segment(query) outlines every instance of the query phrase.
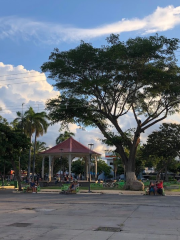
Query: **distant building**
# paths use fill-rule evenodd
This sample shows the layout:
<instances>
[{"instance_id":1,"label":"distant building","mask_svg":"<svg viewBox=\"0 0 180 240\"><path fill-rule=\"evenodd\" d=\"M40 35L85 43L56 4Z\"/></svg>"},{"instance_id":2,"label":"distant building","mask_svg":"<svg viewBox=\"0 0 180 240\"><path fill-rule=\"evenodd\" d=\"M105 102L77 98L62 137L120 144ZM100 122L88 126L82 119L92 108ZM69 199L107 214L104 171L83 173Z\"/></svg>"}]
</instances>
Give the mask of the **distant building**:
<instances>
[{"instance_id":1,"label":"distant building","mask_svg":"<svg viewBox=\"0 0 180 240\"><path fill-rule=\"evenodd\" d=\"M114 171L114 163L113 162L116 157L116 155L112 152L108 152L106 153L105 154L105 159L108 166L110 166Z\"/></svg>"},{"instance_id":2,"label":"distant building","mask_svg":"<svg viewBox=\"0 0 180 240\"><path fill-rule=\"evenodd\" d=\"M152 168L148 167L145 167L144 171L142 172L147 174L148 173L154 173L155 171L153 167Z\"/></svg>"}]
</instances>

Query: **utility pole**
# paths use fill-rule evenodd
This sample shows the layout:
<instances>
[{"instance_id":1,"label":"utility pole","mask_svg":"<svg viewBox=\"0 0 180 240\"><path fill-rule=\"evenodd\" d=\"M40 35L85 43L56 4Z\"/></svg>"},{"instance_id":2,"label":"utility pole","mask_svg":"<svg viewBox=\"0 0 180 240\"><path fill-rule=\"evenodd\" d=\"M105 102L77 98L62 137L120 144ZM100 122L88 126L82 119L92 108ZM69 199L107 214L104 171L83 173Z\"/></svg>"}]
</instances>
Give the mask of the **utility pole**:
<instances>
[{"instance_id":1,"label":"utility pole","mask_svg":"<svg viewBox=\"0 0 180 240\"><path fill-rule=\"evenodd\" d=\"M23 109L23 105L26 103L22 103L22 129L24 133L24 122Z\"/></svg>"},{"instance_id":2,"label":"utility pole","mask_svg":"<svg viewBox=\"0 0 180 240\"><path fill-rule=\"evenodd\" d=\"M24 123L23 110L23 105L26 103L22 103L22 114L21 112L22 116L22 131L24 134ZM20 159L20 155L19 158L19 176L21 180L21 172Z\"/></svg>"}]
</instances>

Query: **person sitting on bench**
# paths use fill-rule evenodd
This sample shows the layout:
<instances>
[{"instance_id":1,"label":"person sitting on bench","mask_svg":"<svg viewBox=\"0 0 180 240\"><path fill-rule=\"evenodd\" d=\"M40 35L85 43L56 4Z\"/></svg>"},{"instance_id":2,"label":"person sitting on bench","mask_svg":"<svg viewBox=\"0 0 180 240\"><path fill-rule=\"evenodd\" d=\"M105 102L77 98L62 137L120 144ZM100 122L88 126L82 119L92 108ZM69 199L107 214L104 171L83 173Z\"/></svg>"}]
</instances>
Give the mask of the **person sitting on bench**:
<instances>
[{"instance_id":1,"label":"person sitting on bench","mask_svg":"<svg viewBox=\"0 0 180 240\"><path fill-rule=\"evenodd\" d=\"M27 191L32 190L32 193L35 193L35 184L33 180L30 182L30 186L28 187L27 188L26 192L29 192Z\"/></svg>"},{"instance_id":2,"label":"person sitting on bench","mask_svg":"<svg viewBox=\"0 0 180 240\"><path fill-rule=\"evenodd\" d=\"M163 180L159 181L158 181L156 185L157 189L157 193L161 195L163 195Z\"/></svg>"},{"instance_id":3,"label":"person sitting on bench","mask_svg":"<svg viewBox=\"0 0 180 240\"><path fill-rule=\"evenodd\" d=\"M151 192L153 192L155 196L155 187L153 182L150 182L149 189L149 194L150 196Z\"/></svg>"},{"instance_id":4,"label":"person sitting on bench","mask_svg":"<svg viewBox=\"0 0 180 240\"><path fill-rule=\"evenodd\" d=\"M67 192L72 193L75 189L75 181L73 181L69 187L67 191Z\"/></svg>"},{"instance_id":5,"label":"person sitting on bench","mask_svg":"<svg viewBox=\"0 0 180 240\"><path fill-rule=\"evenodd\" d=\"M75 190L78 186L79 188L79 185L78 180L75 180Z\"/></svg>"}]
</instances>

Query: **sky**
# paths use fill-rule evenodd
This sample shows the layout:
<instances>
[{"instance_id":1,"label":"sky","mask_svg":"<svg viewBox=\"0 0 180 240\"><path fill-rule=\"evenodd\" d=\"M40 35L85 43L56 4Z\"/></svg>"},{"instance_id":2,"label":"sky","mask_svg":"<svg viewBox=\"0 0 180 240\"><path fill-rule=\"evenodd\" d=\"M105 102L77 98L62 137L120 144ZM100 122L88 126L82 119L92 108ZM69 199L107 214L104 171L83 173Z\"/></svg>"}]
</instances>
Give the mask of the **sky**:
<instances>
[{"instance_id":1,"label":"sky","mask_svg":"<svg viewBox=\"0 0 180 240\"><path fill-rule=\"evenodd\" d=\"M29 1L19 0L0 0L0 105L0 115L6 118L10 122L15 118L17 111L25 111L31 106L37 111L43 111L47 100L61 94L52 87L53 79L47 79L46 75L41 72L40 68L43 63L47 61L50 54L54 48L59 48L60 51L66 51L75 47L83 40L92 44L93 46L98 47L106 43L105 39L111 34L120 34L120 40L125 41L130 38L134 38L137 36L149 36L157 33L165 36L169 38L180 38L180 0L125 0L93 0L89 1L85 0L33 0ZM74 138L88 147L88 143L94 143L94 150L102 154L108 148L101 143L102 135L99 130L94 128L80 129L74 124L69 126L70 130L75 134ZM49 127L47 134L38 139L45 142L50 147L55 145L55 140L59 134L60 123ZM123 124L124 129L134 127L133 117L129 114ZM180 118L178 114L167 118L165 122L175 122L180 123ZM143 135L141 140L145 141L148 134L159 127L159 124L151 128ZM177 57L179 60L180 54L177 52Z\"/></svg>"}]
</instances>

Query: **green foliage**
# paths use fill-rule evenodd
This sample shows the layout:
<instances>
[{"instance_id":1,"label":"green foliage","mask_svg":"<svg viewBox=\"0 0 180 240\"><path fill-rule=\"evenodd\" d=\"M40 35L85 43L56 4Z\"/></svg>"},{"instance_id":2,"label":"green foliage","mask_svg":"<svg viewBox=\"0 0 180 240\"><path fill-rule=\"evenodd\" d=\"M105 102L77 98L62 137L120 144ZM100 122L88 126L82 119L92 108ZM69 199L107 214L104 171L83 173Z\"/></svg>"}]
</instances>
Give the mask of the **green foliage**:
<instances>
[{"instance_id":1,"label":"green foliage","mask_svg":"<svg viewBox=\"0 0 180 240\"><path fill-rule=\"evenodd\" d=\"M72 172L76 174L76 175L83 174L84 173L84 169L85 163L83 160L79 159L77 160L72 162Z\"/></svg>"},{"instance_id":2,"label":"green foliage","mask_svg":"<svg viewBox=\"0 0 180 240\"><path fill-rule=\"evenodd\" d=\"M36 173L41 173L42 165L42 160L43 158L39 153L44 151L47 150L46 143L44 142L37 141L36 144L35 152L36 166L35 164L36 169ZM34 142L32 142L32 148L31 152L33 156L34 148ZM47 166L45 168L45 172L48 172L49 165L47 163ZM26 163L26 169L28 164L29 163ZM28 156L25 158L28 159ZM45 160L48 162L48 159ZM22 165L21 167L23 167Z\"/></svg>"},{"instance_id":3,"label":"green foliage","mask_svg":"<svg viewBox=\"0 0 180 240\"><path fill-rule=\"evenodd\" d=\"M97 163L97 169L98 175L99 175L104 172L105 176L109 176L111 172L111 167L106 164L103 160L98 160Z\"/></svg>"},{"instance_id":4,"label":"green foliage","mask_svg":"<svg viewBox=\"0 0 180 240\"><path fill-rule=\"evenodd\" d=\"M163 123L160 127L159 131L155 131L151 134L148 136L147 143L148 144L144 145L143 154L150 166L150 165L157 168L155 169L160 172L166 171L168 170L174 172L178 172L178 168L179 164L175 159L178 155L179 158L180 154L179 150L180 148L180 125L171 123L172 124Z\"/></svg>"},{"instance_id":5,"label":"green foliage","mask_svg":"<svg viewBox=\"0 0 180 240\"><path fill-rule=\"evenodd\" d=\"M55 158L54 165L54 174L58 172L60 170L64 172L67 170L68 170L69 166L68 163L68 159L65 157L61 157L59 158Z\"/></svg>"},{"instance_id":6,"label":"green foliage","mask_svg":"<svg viewBox=\"0 0 180 240\"><path fill-rule=\"evenodd\" d=\"M156 180L156 176L149 176L149 180Z\"/></svg>"},{"instance_id":7,"label":"green foliage","mask_svg":"<svg viewBox=\"0 0 180 240\"><path fill-rule=\"evenodd\" d=\"M49 61L43 64L41 68L43 72L49 72L49 77L57 82L53 85L61 91L61 95L55 99L48 100L47 105L47 109L49 110L52 123L61 122L62 127L66 127L70 123L75 123L81 126L91 126L99 128L108 143L115 146L117 153L119 153L126 167L126 171L135 171L135 160L136 150L140 140L140 135L147 129L158 122L166 118L168 114L172 114L179 111L179 105L177 101L180 96L179 74L180 70L176 63L175 52L178 48L179 40L174 38L170 39L162 36L138 37L125 42L121 42L118 35L111 35L107 40L108 44L100 48L95 48L91 44L83 42L74 49L62 52L56 49L50 54ZM126 132L121 127L124 122L124 116L130 112L133 112L133 116L136 123L133 138L130 138ZM130 150L129 159L125 153L125 147ZM143 122L138 118L142 115ZM114 133L112 129L116 129Z\"/></svg>"},{"instance_id":8,"label":"green foliage","mask_svg":"<svg viewBox=\"0 0 180 240\"><path fill-rule=\"evenodd\" d=\"M73 136L75 136L75 134L71 132L67 131L65 131L65 132L60 134L57 138L56 140L56 144L58 144L64 141Z\"/></svg>"},{"instance_id":9,"label":"green foliage","mask_svg":"<svg viewBox=\"0 0 180 240\"><path fill-rule=\"evenodd\" d=\"M35 166L36 146L37 137L41 136L48 131L47 130L47 129L49 125L48 121L49 117L47 116L46 112L41 112L35 113L35 112L32 107L28 107L30 108L23 114L21 112L17 112L17 116L18 116L12 123L12 124L16 129L21 130L25 134L30 137L30 141L31 143L31 138L33 133L35 133L34 145L33 162L33 178L34 176L35 170ZM30 147L29 153L28 172L28 177L31 171L31 145Z\"/></svg>"},{"instance_id":10,"label":"green foliage","mask_svg":"<svg viewBox=\"0 0 180 240\"><path fill-rule=\"evenodd\" d=\"M36 132L37 137L42 135L47 132L48 125L49 125L47 121L48 119L46 112L40 112L36 113L31 106L29 108L23 115L22 113L18 111L17 114L18 117L14 119L15 120L11 123L18 129L21 129L27 136L31 137L32 133Z\"/></svg>"},{"instance_id":11,"label":"green foliage","mask_svg":"<svg viewBox=\"0 0 180 240\"><path fill-rule=\"evenodd\" d=\"M0 124L0 133L1 131L0 140L0 152L1 156L8 156L13 158L21 155L23 151L26 151L29 146L30 145L29 140L24 134L16 130L10 129L12 128L1 123Z\"/></svg>"},{"instance_id":12,"label":"green foliage","mask_svg":"<svg viewBox=\"0 0 180 240\"><path fill-rule=\"evenodd\" d=\"M4 125L8 126L8 123L6 119L1 116L0 117L0 123L4 124Z\"/></svg>"},{"instance_id":13,"label":"green foliage","mask_svg":"<svg viewBox=\"0 0 180 240\"><path fill-rule=\"evenodd\" d=\"M22 131L12 129L12 128L5 123L0 122L0 151L1 159L4 159L11 162L12 165L14 170L15 170L15 174L17 178L19 186L20 191L21 189L21 182L19 174L19 157L20 157L25 153L26 153L28 148L30 147L30 143L29 140L26 135L21 132Z\"/></svg>"}]
</instances>

